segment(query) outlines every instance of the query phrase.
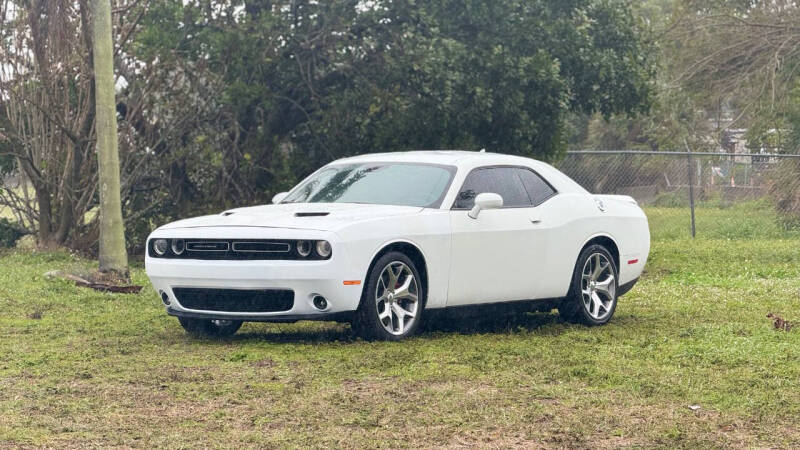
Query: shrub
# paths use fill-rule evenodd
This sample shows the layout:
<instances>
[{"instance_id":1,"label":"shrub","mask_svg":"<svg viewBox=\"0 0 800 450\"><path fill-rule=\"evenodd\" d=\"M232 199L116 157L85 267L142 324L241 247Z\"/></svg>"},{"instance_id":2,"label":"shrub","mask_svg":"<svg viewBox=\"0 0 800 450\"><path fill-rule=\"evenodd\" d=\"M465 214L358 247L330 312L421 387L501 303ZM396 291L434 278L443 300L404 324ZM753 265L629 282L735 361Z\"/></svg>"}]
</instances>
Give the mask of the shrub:
<instances>
[{"instance_id":1,"label":"shrub","mask_svg":"<svg viewBox=\"0 0 800 450\"><path fill-rule=\"evenodd\" d=\"M0 218L0 248L5 247L13 247L16 243L25 233L21 227L5 218Z\"/></svg>"}]
</instances>

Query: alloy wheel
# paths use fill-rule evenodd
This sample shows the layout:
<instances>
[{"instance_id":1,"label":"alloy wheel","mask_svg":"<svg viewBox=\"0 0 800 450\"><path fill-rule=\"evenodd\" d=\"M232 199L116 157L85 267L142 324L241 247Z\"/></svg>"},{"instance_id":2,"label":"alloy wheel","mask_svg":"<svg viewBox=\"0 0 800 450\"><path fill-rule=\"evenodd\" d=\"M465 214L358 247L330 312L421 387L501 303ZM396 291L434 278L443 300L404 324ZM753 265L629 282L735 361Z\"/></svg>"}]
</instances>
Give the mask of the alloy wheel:
<instances>
[{"instance_id":1,"label":"alloy wheel","mask_svg":"<svg viewBox=\"0 0 800 450\"><path fill-rule=\"evenodd\" d=\"M612 264L604 254L600 253L593 253L585 262L582 273L581 286L581 291L584 308L591 317L596 320L604 320L613 310L613 306L616 299L616 287L614 269Z\"/></svg>"},{"instance_id":2,"label":"alloy wheel","mask_svg":"<svg viewBox=\"0 0 800 450\"><path fill-rule=\"evenodd\" d=\"M410 267L401 261L395 261L388 264L382 271L378 280L375 296L376 307L378 318L385 330L393 335L402 335L417 321L419 304L419 289L417 281Z\"/></svg>"}]
</instances>

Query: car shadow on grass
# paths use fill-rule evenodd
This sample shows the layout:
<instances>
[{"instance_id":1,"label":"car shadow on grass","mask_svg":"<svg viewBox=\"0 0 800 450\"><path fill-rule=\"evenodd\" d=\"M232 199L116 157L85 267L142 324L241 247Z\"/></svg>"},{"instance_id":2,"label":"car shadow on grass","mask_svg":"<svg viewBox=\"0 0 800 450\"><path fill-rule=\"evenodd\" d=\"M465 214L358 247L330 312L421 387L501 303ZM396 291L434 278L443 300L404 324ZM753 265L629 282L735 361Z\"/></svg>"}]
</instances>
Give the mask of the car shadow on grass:
<instances>
[{"instance_id":1,"label":"car shadow on grass","mask_svg":"<svg viewBox=\"0 0 800 450\"><path fill-rule=\"evenodd\" d=\"M564 325L568 325L556 314L544 312L520 312L496 313L485 315L465 314L451 311L436 315L424 324L423 334L450 333L471 335L472 334L507 334L516 332L551 331L557 334L562 330Z\"/></svg>"},{"instance_id":2,"label":"car shadow on grass","mask_svg":"<svg viewBox=\"0 0 800 450\"><path fill-rule=\"evenodd\" d=\"M418 339L438 339L448 335L507 334L530 332L552 335L559 334L572 325L561 320L557 314L542 312L512 312L484 314L476 314L475 312L447 311L426 317L422 330L413 338ZM326 322L306 322L288 324L258 324L246 325L239 333L226 339L233 342L254 340L281 343L315 344L324 343L345 343L364 342L354 333L349 324Z\"/></svg>"}]
</instances>

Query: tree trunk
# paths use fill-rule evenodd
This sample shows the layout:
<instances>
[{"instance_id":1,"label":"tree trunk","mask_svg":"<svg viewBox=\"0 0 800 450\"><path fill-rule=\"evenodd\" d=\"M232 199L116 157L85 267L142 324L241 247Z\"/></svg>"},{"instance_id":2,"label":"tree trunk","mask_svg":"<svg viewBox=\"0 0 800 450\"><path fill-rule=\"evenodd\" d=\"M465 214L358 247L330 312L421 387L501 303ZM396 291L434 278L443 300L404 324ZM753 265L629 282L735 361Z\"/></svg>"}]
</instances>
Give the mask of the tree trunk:
<instances>
[{"instance_id":1,"label":"tree trunk","mask_svg":"<svg viewBox=\"0 0 800 450\"><path fill-rule=\"evenodd\" d=\"M113 71L113 50L110 0L92 0L93 45L95 89L97 152L98 160L100 208L99 268L100 272L112 272L124 278L129 276L120 198L120 170L118 150L115 98L115 87Z\"/></svg>"},{"instance_id":2,"label":"tree trunk","mask_svg":"<svg viewBox=\"0 0 800 450\"><path fill-rule=\"evenodd\" d=\"M56 246L52 234L52 212L50 194L49 189L43 186L39 186L36 191L39 214L38 245L44 249L50 249Z\"/></svg>"}]
</instances>

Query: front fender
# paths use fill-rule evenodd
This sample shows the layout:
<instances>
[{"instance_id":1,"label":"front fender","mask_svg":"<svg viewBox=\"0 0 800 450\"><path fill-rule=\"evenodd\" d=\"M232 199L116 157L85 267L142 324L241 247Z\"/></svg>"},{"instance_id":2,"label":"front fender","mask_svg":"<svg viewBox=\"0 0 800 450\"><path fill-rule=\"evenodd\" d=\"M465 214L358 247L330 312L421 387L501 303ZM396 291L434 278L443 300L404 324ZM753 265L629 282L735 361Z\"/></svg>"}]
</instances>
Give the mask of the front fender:
<instances>
[{"instance_id":1,"label":"front fender","mask_svg":"<svg viewBox=\"0 0 800 450\"><path fill-rule=\"evenodd\" d=\"M446 210L427 210L410 216L388 218L353 224L337 231L339 237L358 272L364 286L369 269L376 256L389 245L400 243L410 244L417 248L425 259L427 278L427 308L440 308L446 305L447 291L450 263L450 221Z\"/></svg>"}]
</instances>

